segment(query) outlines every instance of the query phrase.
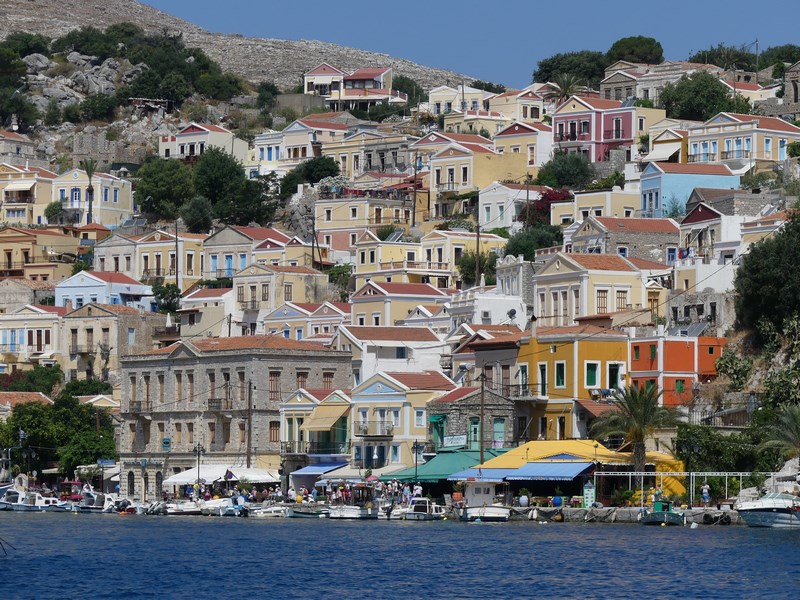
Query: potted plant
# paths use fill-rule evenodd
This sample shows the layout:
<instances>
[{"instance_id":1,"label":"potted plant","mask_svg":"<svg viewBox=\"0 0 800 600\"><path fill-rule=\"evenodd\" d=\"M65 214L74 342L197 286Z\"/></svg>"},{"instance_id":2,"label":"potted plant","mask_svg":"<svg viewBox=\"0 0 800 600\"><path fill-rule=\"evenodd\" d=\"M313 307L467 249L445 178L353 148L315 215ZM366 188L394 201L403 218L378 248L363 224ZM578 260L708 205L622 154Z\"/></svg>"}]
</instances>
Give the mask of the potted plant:
<instances>
[{"instance_id":1,"label":"potted plant","mask_svg":"<svg viewBox=\"0 0 800 600\"><path fill-rule=\"evenodd\" d=\"M556 486L553 498L552 499L552 505L555 507L561 507L563 504L562 492L559 486Z\"/></svg>"}]
</instances>

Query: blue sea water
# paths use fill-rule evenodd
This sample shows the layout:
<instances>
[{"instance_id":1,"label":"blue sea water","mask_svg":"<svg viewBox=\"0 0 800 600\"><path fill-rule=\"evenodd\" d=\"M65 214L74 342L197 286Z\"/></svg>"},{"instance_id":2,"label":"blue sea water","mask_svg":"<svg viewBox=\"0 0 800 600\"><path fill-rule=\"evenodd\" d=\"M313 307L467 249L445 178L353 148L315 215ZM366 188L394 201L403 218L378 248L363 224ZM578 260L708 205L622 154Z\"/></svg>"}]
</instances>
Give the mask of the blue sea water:
<instances>
[{"instance_id":1,"label":"blue sea water","mask_svg":"<svg viewBox=\"0 0 800 600\"><path fill-rule=\"evenodd\" d=\"M800 532L752 529L741 527L660 528L635 525L514 522L498 523L343 521L297 519L255 519L17 513L0 513L0 537L6 543L7 557L0 550L0 600L33 599L235 598L254 599L431 598L707 598L797 598L800 594Z\"/></svg>"}]
</instances>

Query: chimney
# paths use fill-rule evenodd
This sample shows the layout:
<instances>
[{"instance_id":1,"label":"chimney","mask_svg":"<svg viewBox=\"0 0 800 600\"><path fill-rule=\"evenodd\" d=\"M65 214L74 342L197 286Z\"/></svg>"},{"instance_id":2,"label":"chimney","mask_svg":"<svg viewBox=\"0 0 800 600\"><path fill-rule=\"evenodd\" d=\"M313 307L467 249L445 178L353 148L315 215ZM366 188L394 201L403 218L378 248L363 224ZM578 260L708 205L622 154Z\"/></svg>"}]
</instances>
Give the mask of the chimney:
<instances>
[{"instance_id":1,"label":"chimney","mask_svg":"<svg viewBox=\"0 0 800 600\"><path fill-rule=\"evenodd\" d=\"M530 319L531 323L531 337L534 341L535 340L537 336L537 318L536 316L532 314Z\"/></svg>"}]
</instances>

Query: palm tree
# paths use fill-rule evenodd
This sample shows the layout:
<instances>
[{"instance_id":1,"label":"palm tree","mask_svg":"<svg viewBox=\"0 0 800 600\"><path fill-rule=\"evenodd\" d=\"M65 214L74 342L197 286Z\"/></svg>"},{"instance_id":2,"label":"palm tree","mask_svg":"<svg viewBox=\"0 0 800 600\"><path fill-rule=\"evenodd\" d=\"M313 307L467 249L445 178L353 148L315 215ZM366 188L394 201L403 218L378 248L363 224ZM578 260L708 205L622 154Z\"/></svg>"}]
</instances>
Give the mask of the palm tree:
<instances>
[{"instance_id":1,"label":"palm tree","mask_svg":"<svg viewBox=\"0 0 800 600\"><path fill-rule=\"evenodd\" d=\"M546 93L544 99L554 100L557 106L559 106L571 97L579 94L587 90L584 80L577 76L569 73L558 74L551 83L557 88Z\"/></svg>"},{"instance_id":2,"label":"palm tree","mask_svg":"<svg viewBox=\"0 0 800 600\"><path fill-rule=\"evenodd\" d=\"M782 453L788 458L792 458L800 456L800 405L792 404L788 404L781 407L777 412L775 420L767 430L767 438L763 443L759 445L759 450L776 449Z\"/></svg>"},{"instance_id":3,"label":"palm tree","mask_svg":"<svg viewBox=\"0 0 800 600\"><path fill-rule=\"evenodd\" d=\"M657 392L655 386L647 386L640 388L630 386L614 393L613 399L614 409L598 417L591 426L592 436L603 438L611 436L622 435L633 448L634 470L640 472L644 471L646 462L645 442L658 429L675 425L676 415L671 409L660 406L659 401L662 392Z\"/></svg>"},{"instance_id":4,"label":"palm tree","mask_svg":"<svg viewBox=\"0 0 800 600\"><path fill-rule=\"evenodd\" d=\"M87 187L88 213L87 214L87 224L92 223L93 219L93 197L94 189L92 183L92 178L97 168L97 160L90 158L88 159L84 159L80 161L80 168L84 170L89 180L89 183Z\"/></svg>"}]
</instances>

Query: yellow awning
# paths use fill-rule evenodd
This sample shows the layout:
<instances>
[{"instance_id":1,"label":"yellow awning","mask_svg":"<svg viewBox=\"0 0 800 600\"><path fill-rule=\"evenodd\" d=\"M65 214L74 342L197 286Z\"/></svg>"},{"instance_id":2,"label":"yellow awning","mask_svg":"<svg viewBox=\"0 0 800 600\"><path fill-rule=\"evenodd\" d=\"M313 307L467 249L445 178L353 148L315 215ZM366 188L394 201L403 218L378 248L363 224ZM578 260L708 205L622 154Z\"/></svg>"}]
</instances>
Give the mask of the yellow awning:
<instances>
[{"instance_id":1,"label":"yellow awning","mask_svg":"<svg viewBox=\"0 0 800 600\"><path fill-rule=\"evenodd\" d=\"M6 191L26 191L31 189L35 184L35 182L16 182L7 184L4 189Z\"/></svg>"},{"instance_id":2,"label":"yellow awning","mask_svg":"<svg viewBox=\"0 0 800 600\"><path fill-rule=\"evenodd\" d=\"M300 428L305 431L327 431L331 430L338 420L349 412L350 406L346 404L320 404L314 408L308 420L306 420Z\"/></svg>"}]
</instances>

